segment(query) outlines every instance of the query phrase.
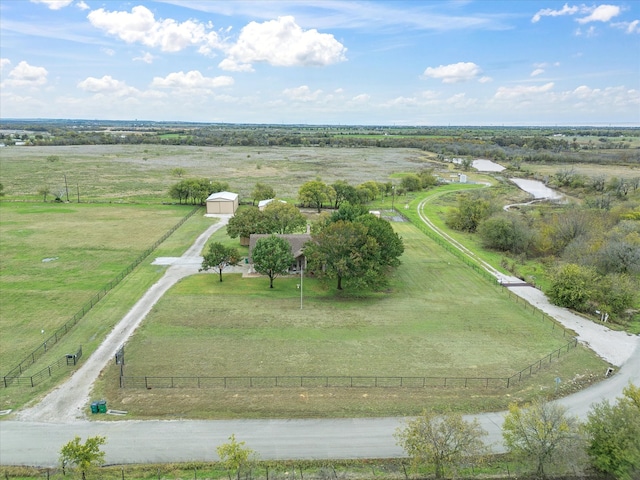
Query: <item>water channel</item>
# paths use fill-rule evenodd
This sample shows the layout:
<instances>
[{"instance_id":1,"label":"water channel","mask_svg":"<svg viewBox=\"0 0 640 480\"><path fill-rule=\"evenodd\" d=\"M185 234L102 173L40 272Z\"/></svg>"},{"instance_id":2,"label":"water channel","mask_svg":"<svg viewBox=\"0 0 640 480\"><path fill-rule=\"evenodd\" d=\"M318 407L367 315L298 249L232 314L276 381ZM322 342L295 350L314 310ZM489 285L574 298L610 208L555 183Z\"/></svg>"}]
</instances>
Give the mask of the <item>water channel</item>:
<instances>
[{"instance_id":1,"label":"water channel","mask_svg":"<svg viewBox=\"0 0 640 480\"><path fill-rule=\"evenodd\" d=\"M522 205L527 205L544 200L558 200L562 198L562 194L548 187L542 181L517 178L510 178L508 179L522 190L533 196L533 200L529 202L509 205L505 206L504 209L507 210L512 207ZM473 168L481 172L501 172L506 168L490 160L484 159L475 159L472 164Z\"/></svg>"}]
</instances>

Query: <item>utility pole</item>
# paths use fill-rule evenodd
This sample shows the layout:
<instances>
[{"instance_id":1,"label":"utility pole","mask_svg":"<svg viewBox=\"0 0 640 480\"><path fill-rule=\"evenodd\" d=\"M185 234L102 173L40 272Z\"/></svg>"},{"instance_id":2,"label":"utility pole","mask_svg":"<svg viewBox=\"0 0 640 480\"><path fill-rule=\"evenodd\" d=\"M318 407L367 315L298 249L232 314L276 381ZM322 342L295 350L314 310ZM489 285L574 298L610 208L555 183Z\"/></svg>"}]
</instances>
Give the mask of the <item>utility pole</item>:
<instances>
[{"instance_id":1,"label":"utility pole","mask_svg":"<svg viewBox=\"0 0 640 480\"><path fill-rule=\"evenodd\" d=\"M67 203L69 202L69 192L67 180L66 174L64 174L65 186L66 191L66 195Z\"/></svg>"}]
</instances>

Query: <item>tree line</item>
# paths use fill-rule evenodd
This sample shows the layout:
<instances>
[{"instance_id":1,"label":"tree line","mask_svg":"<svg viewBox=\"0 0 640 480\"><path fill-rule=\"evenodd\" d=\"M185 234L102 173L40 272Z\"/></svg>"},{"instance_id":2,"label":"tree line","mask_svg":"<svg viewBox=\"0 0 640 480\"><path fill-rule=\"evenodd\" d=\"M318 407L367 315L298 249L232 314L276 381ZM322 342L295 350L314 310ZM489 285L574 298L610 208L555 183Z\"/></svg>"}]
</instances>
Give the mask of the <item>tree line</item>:
<instances>
[{"instance_id":1,"label":"tree line","mask_svg":"<svg viewBox=\"0 0 640 480\"><path fill-rule=\"evenodd\" d=\"M278 147L362 148L366 147L389 148L410 148L433 152L445 156L473 156L498 160L510 160L520 157L530 162L595 162L610 161L640 163L640 153L637 148L631 148L631 138L640 136L640 128L595 128L591 127L567 128L533 127L438 127L338 126L193 124L174 122L88 122L78 121L65 123L52 121L44 124L21 121L2 123L1 127L15 130L21 133L0 133L0 140L9 145L16 140L24 141L28 145L119 145L141 144L215 146ZM576 140L586 136L597 138L586 142ZM612 155L617 149L622 152Z\"/></svg>"},{"instance_id":2,"label":"tree line","mask_svg":"<svg viewBox=\"0 0 640 480\"><path fill-rule=\"evenodd\" d=\"M394 232L389 222L372 214L363 206L344 203L331 214L324 214L311 228L311 239L303 245L308 271L322 280L335 281L338 292L347 286L358 289L376 289L387 285L387 274L391 268L399 266L404 247L401 237ZM264 234L271 235L257 240L251 254L254 268L257 272L269 277L271 289L275 278L288 274L294 260L289 243L275 234L287 234L302 230L306 225L306 219L295 206L281 202L272 202L262 211L252 206L240 211L229 221L227 232L231 238L248 237L253 234ZM237 249L215 242L210 244L204 256L201 270L216 269L222 282L222 272L227 267L240 263L241 257Z\"/></svg>"},{"instance_id":3,"label":"tree line","mask_svg":"<svg viewBox=\"0 0 640 480\"><path fill-rule=\"evenodd\" d=\"M544 265L550 280L546 293L554 304L586 313L606 312L612 321L623 321L631 315L640 287L640 214L637 202L601 203L588 198L581 204L559 205L504 211L489 191L458 194L456 205L447 211L446 224L454 229L475 234L486 248L502 252L514 259L535 259ZM504 260L502 265L517 274L516 262Z\"/></svg>"}]
</instances>

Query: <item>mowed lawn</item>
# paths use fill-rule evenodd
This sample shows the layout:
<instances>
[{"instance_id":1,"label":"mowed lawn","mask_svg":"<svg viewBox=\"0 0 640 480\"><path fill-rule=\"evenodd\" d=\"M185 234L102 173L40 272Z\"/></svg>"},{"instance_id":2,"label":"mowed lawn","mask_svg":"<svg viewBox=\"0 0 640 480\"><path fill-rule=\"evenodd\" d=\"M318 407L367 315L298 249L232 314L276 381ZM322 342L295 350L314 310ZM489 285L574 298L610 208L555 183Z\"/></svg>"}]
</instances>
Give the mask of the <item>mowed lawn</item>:
<instances>
[{"instance_id":1,"label":"mowed lawn","mask_svg":"<svg viewBox=\"0 0 640 480\"><path fill-rule=\"evenodd\" d=\"M224 274L222 284L214 274L199 274L184 280L168 292L158 303L126 347L126 374L133 376L358 375L403 376L450 376L507 377L568 342L560 329L516 303L408 223L395 223L395 227L405 242L406 251L387 291L362 297L337 296L334 285L325 290L316 280L305 279L303 286L303 309L300 304L299 278L278 278L270 291L267 278L243 278L237 274Z\"/></svg>"},{"instance_id":2,"label":"mowed lawn","mask_svg":"<svg viewBox=\"0 0 640 480\"><path fill-rule=\"evenodd\" d=\"M0 331L0 364L3 374L14 366L68 320L109 283L183 218L192 208L184 206L87 204L19 203L1 202L0 207Z\"/></svg>"}]
</instances>

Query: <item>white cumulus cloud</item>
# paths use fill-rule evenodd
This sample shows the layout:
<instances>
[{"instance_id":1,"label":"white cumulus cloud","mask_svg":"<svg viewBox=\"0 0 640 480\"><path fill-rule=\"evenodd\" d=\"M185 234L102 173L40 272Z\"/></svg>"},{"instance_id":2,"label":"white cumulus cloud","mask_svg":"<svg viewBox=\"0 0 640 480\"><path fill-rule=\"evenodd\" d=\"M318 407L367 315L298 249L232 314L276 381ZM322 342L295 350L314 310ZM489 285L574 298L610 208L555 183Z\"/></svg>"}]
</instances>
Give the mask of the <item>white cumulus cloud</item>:
<instances>
[{"instance_id":1,"label":"white cumulus cloud","mask_svg":"<svg viewBox=\"0 0 640 480\"><path fill-rule=\"evenodd\" d=\"M365 93L357 95L351 99L351 102L356 103L363 104L369 102L370 98L371 98L369 94L363 94Z\"/></svg>"},{"instance_id":2,"label":"white cumulus cloud","mask_svg":"<svg viewBox=\"0 0 640 480\"><path fill-rule=\"evenodd\" d=\"M57 10L65 7L73 3L73 0L31 0L32 3L42 3L47 5L49 9L53 10Z\"/></svg>"},{"instance_id":3,"label":"white cumulus cloud","mask_svg":"<svg viewBox=\"0 0 640 480\"><path fill-rule=\"evenodd\" d=\"M176 52L191 46L198 46L206 52L213 48L218 48L222 45L216 32L211 30L212 25L190 20L180 23L172 19L156 20L153 13L144 6L139 5L132 8L131 13L124 11L107 11L102 8L89 13L88 18L93 26L119 38L128 43L140 43L150 47L159 48L163 51Z\"/></svg>"},{"instance_id":4,"label":"white cumulus cloud","mask_svg":"<svg viewBox=\"0 0 640 480\"><path fill-rule=\"evenodd\" d=\"M603 22L607 22L616 16L620 14L621 10L620 7L612 5L601 5L596 7L585 17L577 19L578 23L582 24L592 22L598 21Z\"/></svg>"},{"instance_id":5,"label":"white cumulus cloud","mask_svg":"<svg viewBox=\"0 0 640 480\"><path fill-rule=\"evenodd\" d=\"M306 102L315 101L322 95L322 90L312 91L307 85L303 85L298 87L284 90L283 94L293 100L298 101Z\"/></svg>"},{"instance_id":6,"label":"white cumulus cloud","mask_svg":"<svg viewBox=\"0 0 640 480\"><path fill-rule=\"evenodd\" d=\"M525 86L521 85L513 87L499 87L494 97L496 99L506 100L532 96L538 94L549 92L553 89L554 83L550 82L543 85L537 86Z\"/></svg>"},{"instance_id":7,"label":"white cumulus cloud","mask_svg":"<svg viewBox=\"0 0 640 480\"><path fill-rule=\"evenodd\" d=\"M472 80L482 72L479 66L472 62L460 62L455 64L445 65L441 65L437 67L429 67L424 71L423 76L426 77L438 79L442 79L442 83L455 83Z\"/></svg>"},{"instance_id":8,"label":"white cumulus cloud","mask_svg":"<svg viewBox=\"0 0 640 480\"><path fill-rule=\"evenodd\" d=\"M138 90L133 87L128 86L125 82L115 79L108 75L106 75L101 78L89 77L78 83L78 88L92 93L114 94L117 96L123 96L138 93Z\"/></svg>"},{"instance_id":9,"label":"white cumulus cloud","mask_svg":"<svg viewBox=\"0 0 640 480\"><path fill-rule=\"evenodd\" d=\"M3 69L11 64L11 61L7 58L0 58L0 71L5 70Z\"/></svg>"},{"instance_id":10,"label":"white cumulus cloud","mask_svg":"<svg viewBox=\"0 0 640 480\"><path fill-rule=\"evenodd\" d=\"M551 17L566 15L572 15L579 12L580 8L576 6L569 7L566 3L561 10L556 10L548 8L539 10L533 17L531 21L535 23L539 22L543 16L553 16Z\"/></svg>"},{"instance_id":11,"label":"white cumulus cloud","mask_svg":"<svg viewBox=\"0 0 640 480\"><path fill-rule=\"evenodd\" d=\"M611 26L624 30L628 34L640 33L640 20L636 20L629 22L621 22L611 23Z\"/></svg>"},{"instance_id":12,"label":"white cumulus cloud","mask_svg":"<svg viewBox=\"0 0 640 480\"><path fill-rule=\"evenodd\" d=\"M25 61L21 61L18 65L9 72L9 78L5 83L6 85L13 86L40 86L46 84L48 72L44 67L31 66ZM8 64L6 62L3 66Z\"/></svg>"},{"instance_id":13,"label":"white cumulus cloud","mask_svg":"<svg viewBox=\"0 0 640 480\"><path fill-rule=\"evenodd\" d=\"M575 19L577 22L582 24L599 21L602 22L608 22L613 18L619 15L622 11L620 6L604 4L596 6L587 6L583 4L579 6L576 5L572 6L565 4L562 9L556 10L549 8L539 10L532 18L531 22L536 23L540 21L542 17L547 16L554 17L559 16L580 14L586 16Z\"/></svg>"},{"instance_id":14,"label":"white cumulus cloud","mask_svg":"<svg viewBox=\"0 0 640 480\"><path fill-rule=\"evenodd\" d=\"M148 52L144 52L141 56L132 58L135 61L141 61L145 63L151 64L155 58L152 54Z\"/></svg>"},{"instance_id":15,"label":"white cumulus cloud","mask_svg":"<svg viewBox=\"0 0 640 480\"><path fill-rule=\"evenodd\" d=\"M284 16L263 23L251 22L242 28L237 42L228 49L226 59L219 63L219 67L226 70L243 71L251 71L253 63L264 62L274 66L325 66L346 60L346 48L330 34L320 33L316 29L304 30L297 24L293 16Z\"/></svg>"},{"instance_id":16,"label":"white cumulus cloud","mask_svg":"<svg viewBox=\"0 0 640 480\"><path fill-rule=\"evenodd\" d=\"M154 77L152 84L153 87L164 88L187 89L187 90L198 89L210 89L233 85L234 81L232 77L227 76L209 77L203 76L201 72L194 70L184 73L183 71L171 73L165 77Z\"/></svg>"}]
</instances>

